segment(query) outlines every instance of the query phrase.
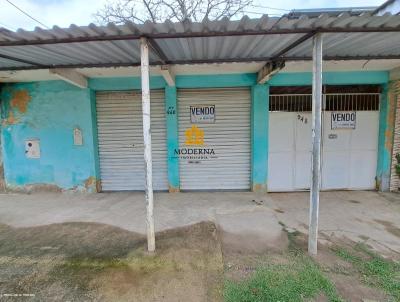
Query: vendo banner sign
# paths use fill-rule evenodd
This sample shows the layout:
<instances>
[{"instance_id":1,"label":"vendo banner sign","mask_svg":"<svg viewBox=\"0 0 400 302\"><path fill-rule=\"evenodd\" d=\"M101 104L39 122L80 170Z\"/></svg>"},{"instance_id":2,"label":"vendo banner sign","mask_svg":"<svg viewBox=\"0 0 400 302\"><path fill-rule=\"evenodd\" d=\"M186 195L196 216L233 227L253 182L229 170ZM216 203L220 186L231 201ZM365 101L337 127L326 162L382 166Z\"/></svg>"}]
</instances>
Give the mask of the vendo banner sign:
<instances>
[{"instance_id":1,"label":"vendo banner sign","mask_svg":"<svg viewBox=\"0 0 400 302\"><path fill-rule=\"evenodd\" d=\"M202 106L190 106L190 116L191 122L192 124L211 123L215 123L215 105L206 105Z\"/></svg>"},{"instance_id":2,"label":"vendo banner sign","mask_svg":"<svg viewBox=\"0 0 400 302\"><path fill-rule=\"evenodd\" d=\"M340 112L331 112L331 128L332 130L339 129L355 129L356 127L356 112L354 111L342 111Z\"/></svg>"}]
</instances>

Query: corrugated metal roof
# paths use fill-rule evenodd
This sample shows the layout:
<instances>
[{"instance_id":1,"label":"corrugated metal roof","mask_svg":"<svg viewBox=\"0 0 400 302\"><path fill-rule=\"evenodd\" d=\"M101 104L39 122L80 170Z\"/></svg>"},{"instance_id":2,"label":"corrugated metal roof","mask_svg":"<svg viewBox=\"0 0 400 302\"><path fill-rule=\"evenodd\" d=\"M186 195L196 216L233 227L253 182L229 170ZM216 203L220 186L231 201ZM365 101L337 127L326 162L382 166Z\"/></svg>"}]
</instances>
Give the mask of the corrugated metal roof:
<instances>
[{"instance_id":1,"label":"corrugated metal roof","mask_svg":"<svg viewBox=\"0 0 400 302\"><path fill-rule=\"evenodd\" d=\"M219 62L262 61L279 58L290 60L308 59L311 55L311 39L306 39L316 32L324 32L324 54L329 58L400 58L400 16L387 14L380 16L372 16L369 12L356 16L344 13L337 16L322 14L315 18L304 16L297 18L280 17L280 18L264 16L258 19L251 19L245 16L241 20L231 21L225 19L218 21L206 20L198 24L188 21L177 23L167 22L159 24L148 22L141 24L127 23L123 25L108 24L107 26L97 26L93 24L79 27L73 24L68 28L60 28L56 26L49 30L37 28L33 31L19 30L15 32L0 28L0 69L46 68L57 67L115 66L140 65L139 38L144 36L149 38L157 52L151 52L150 61L152 65L165 63L174 64ZM292 50L287 49L295 45ZM16 61L10 60L12 56Z\"/></svg>"},{"instance_id":2,"label":"corrugated metal roof","mask_svg":"<svg viewBox=\"0 0 400 302\"><path fill-rule=\"evenodd\" d=\"M309 17L317 17L323 13L325 13L331 16L337 16L344 13L348 13L351 15L361 15L362 13L369 12L373 13L379 7L373 6L366 6L364 7L346 7L326 8L322 8L300 9L294 9L287 14L288 17L294 18L298 18L303 15L307 15Z\"/></svg>"}]
</instances>

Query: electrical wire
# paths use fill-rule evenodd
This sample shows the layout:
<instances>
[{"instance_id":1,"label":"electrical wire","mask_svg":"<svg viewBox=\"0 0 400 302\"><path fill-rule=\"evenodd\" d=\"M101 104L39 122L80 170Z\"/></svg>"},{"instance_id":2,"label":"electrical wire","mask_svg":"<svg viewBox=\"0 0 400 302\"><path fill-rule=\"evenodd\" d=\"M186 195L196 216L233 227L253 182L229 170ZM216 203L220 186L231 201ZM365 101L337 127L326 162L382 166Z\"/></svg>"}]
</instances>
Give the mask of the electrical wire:
<instances>
[{"instance_id":1,"label":"electrical wire","mask_svg":"<svg viewBox=\"0 0 400 302\"><path fill-rule=\"evenodd\" d=\"M272 7L260 5L252 4L248 5L255 8L260 8L267 9L276 10L289 12L292 10L282 8Z\"/></svg>"},{"instance_id":2,"label":"electrical wire","mask_svg":"<svg viewBox=\"0 0 400 302\"><path fill-rule=\"evenodd\" d=\"M282 15L280 14L270 14L263 12L247 11L242 11L247 14L263 15L274 16L278 16L278 17Z\"/></svg>"},{"instance_id":3,"label":"electrical wire","mask_svg":"<svg viewBox=\"0 0 400 302\"><path fill-rule=\"evenodd\" d=\"M28 17L44 27L48 29L50 29L49 27L38 20L20 8L9 0L4 0L7 2Z\"/></svg>"}]
</instances>

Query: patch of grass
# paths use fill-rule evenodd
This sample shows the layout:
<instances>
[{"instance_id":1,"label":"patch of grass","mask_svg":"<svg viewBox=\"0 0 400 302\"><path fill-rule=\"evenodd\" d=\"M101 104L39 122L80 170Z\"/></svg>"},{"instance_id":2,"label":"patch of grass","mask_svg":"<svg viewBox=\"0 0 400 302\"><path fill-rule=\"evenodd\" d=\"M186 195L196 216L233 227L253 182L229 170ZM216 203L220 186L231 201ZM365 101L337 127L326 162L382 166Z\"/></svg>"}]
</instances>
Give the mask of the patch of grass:
<instances>
[{"instance_id":1,"label":"patch of grass","mask_svg":"<svg viewBox=\"0 0 400 302\"><path fill-rule=\"evenodd\" d=\"M334 252L341 258L349 262L358 270L362 277L362 281L366 284L380 289L384 291L395 299L395 301L400 301L400 264L390 260L382 258L381 256L371 251L363 244L357 244L353 251L343 247L338 247L334 248Z\"/></svg>"},{"instance_id":2,"label":"patch of grass","mask_svg":"<svg viewBox=\"0 0 400 302\"><path fill-rule=\"evenodd\" d=\"M338 295L334 286L323 274L317 264L310 258L304 255L296 254L289 255L290 259L290 264L285 264L269 265L256 271L254 275L248 279L240 282L226 281L224 291L224 299L228 302L262 302L260 301L300 302L317 296L321 294L325 295L328 301L335 302L343 301Z\"/></svg>"},{"instance_id":3,"label":"patch of grass","mask_svg":"<svg viewBox=\"0 0 400 302\"><path fill-rule=\"evenodd\" d=\"M120 268L128 266L128 262L124 259L99 259L79 258L69 260L62 265L65 269L69 269L73 271L85 270L100 271L104 270L108 268Z\"/></svg>"},{"instance_id":4,"label":"patch of grass","mask_svg":"<svg viewBox=\"0 0 400 302\"><path fill-rule=\"evenodd\" d=\"M286 231L288 237L289 243L288 248L289 252L293 254L298 256L302 256L303 255L303 251L299 245L297 241L298 239L298 237L301 233L299 231L289 232L285 229L283 230Z\"/></svg>"},{"instance_id":5,"label":"patch of grass","mask_svg":"<svg viewBox=\"0 0 400 302\"><path fill-rule=\"evenodd\" d=\"M88 270L95 272L104 270L109 269L122 269L124 268L139 271L144 271L149 272L154 271L168 267L176 266L176 262L166 261L156 254L152 255L147 255L141 251L131 251L127 256L122 258L112 257L102 257L98 258L80 257L71 258L62 264L62 267L73 271Z\"/></svg>"},{"instance_id":6,"label":"patch of grass","mask_svg":"<svg viewBox=\"0 0 400 302\"><path fill-rule=\"evenodd\" d=\"M298 237L302 234L297 230L295 230L289 231L288 228L283 222L279 221L279 223L282 227L283 231L286 232L288 239L289 243L288 248L289 252L296 255L302 255L303 253L302 249L301 248L298 243Z\"/></svg>"}]
</instances>

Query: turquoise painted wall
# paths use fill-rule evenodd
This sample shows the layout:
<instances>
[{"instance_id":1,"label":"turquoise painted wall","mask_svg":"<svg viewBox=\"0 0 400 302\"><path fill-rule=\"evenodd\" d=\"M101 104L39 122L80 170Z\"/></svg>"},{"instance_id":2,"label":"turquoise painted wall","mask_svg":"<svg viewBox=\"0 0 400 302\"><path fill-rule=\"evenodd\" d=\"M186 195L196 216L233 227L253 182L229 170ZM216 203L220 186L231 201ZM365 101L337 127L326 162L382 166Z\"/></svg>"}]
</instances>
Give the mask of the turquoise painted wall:
<instances>
[{"instance_id":1,"label":"turquoise painted wall","mask_svg":"<svg viewBox=\"0 0 400 302\"><path fill-rule=\"evenodd\" d=\"M383 191L388 191L390 186L391 163L392 157L392 153L394 129L395 125L394 121L395 117L396 100L394 97L390 98L389 95L389 84L383 84L382 88L379 117L379 126L378 149L378 156L376 178L376 186L378 190Z\"/></svg>"},{"instance_id":2,"label":"turquoise painted wall","mask_svg":"<svg viewBox=\"0 0 400 302\"><path fill-rule=\"evenodd\" d=\"M94 191L99 177L99 161L98 157L95 97L95 91L106 90L125 90L140 89L140 77L123 77L119 78L89 78L89 89L81 89L61 81L11 84L4 86L1 93L3 122L2 131L5 177L9 187L21 187L31 184L52 184L64 189L78 189ZM163 77L153 75L150 82L152 89L166 89L166 111L170 105L177 109L176 88L246 87L252 87L252 189L257 190L267 188L268 152L268 86L297 85L311 85L311 72L305 73L283 73L275 75L267 85L256 85L256 73L217 75L188 75L176 77L176 87L167 87ZM360 72L324 72L324 83L333 85L356 84L384 84L388 82L389 73L385 71L378 71ZM387 129L387 111L383 105L381 112L379 154L377 175L386 175L390 161L390 156L383 147L385 141L382 137ZM169 153L179 145L177 131L177 115L167 117L167 140ZM26 159L24 140L29 138L39 138L41 142L41 151L42 155L40 159ZM169 169L169 183L172 190L179 189L179 161L171 158L168 163ZM14 93L25 91L29 98L26 112L20 112L18 106L13 106ZM73 146L72 129L79 126L83 130L84 146Z\"/></svg>"},{"instance_id":3,"label":"turquoise painted wall","mask_svg":"<svg viewBox=\"0 0 400 302\"><path fill-rule=\"evenodd\" d=\"M98 177L98 170L96 166L97 150L94 145L95 129L92 118L94 109L93 102L93 93L88 89L81 89L61 81L14 84L3 86L1 97L2 101L2 130L4 165L6 182L9 188L16 189L28 185L47 184L54 185L62 189L74 189L88 191L95 190ZM25 139L36 138L40 140L41 157L37 159L27 159L25 153ZM73 130L76 126L82 130L83 138L83 146L73 146Z\"/></svg>"},{"instance_id":4,"label":"turquoise painted wall","mask_svg":"<svg viewBox=\"0 0 400 302\"><path fill-rule=\"evenodd\" d=\"M214 88L237 87L243 87L255 85L257 80L257 74L253 73L246 73L242 74L225 74L203 75L186 75L176 76L176 88Z\"/></svg>"},{"instance_id":5,"label":"turquoise painted wall","mask_svg":"<svg viewBox=\"0 0 400 302\"><path fill-rule=\"evenodd\" d=\"M176 76L176 88L213 88L236 87L249 87L257 84L257 73L238 73L236 74L191 75L180 75ZM324 84L336 85L367 84L384 84L388 82L389 78L389 72L385 71L353 71L351 72L323 72L323 79ZM94 90L98 91L117 90L132 90L141 88L140 81L140 77L119 77L109 78L93 78L89 79L89 87ZM312 72L296 72L294 73L278 73L267 83L271 86L285 86L289 85L296 86L312 85ZM150 81L151 89L164 89L167 85L162 76L151 76Z\"/></svg>"},{"instance_id":6,"label":"turquoise painted wall","mask_svg":"<svg viewBox=\"0 0 400 302\"><path fill-rule=\"evenodd\" d=\"M252 152L251 161L251 168L252 174L251 173L252 191L257 192L267 192L268 164L268 148L269 114L269 85L254 85L251 89L251 148Z\"/></svg>"},{"instance_id":7,"label":"turquoise painted wall","mask_svg":"<svg viewBox=\"0 0 400 302\"><path fill-rule=\"evenodd\" d=\"M109 91L136 90L141 89L141 81L140 77L114 77L112 78L106 77L102 78L90 78L88 81L88 85L90 89L97 91ZM165 89L166 83L162 76L150 76L150 89Z\"/></svg>"},{"instance_id":8,"label":"turquoise painted wall","mask_svg":"<svg viewBox=\"0 0 400 302\"><path fill-rule=\"evenodd\" d=\"M386 84L389 80L389 71L352 71L350 72L323 72L323 84L336 85L344 85L367 84ZM312 72L297 72L295 73L279 73L273 76L268 83L272 86L303 86L312 84Z\"/></svg>"},{"instance_id":9,"label":"turquoise painted wall","mask_svg":"<svg viewBox=\"0 0 400 302\"><path fill-rule=\"evenodd\" d=\"M177 95L177 91L176 87L167 86L165 89L165 101L166 119L167 135L168 169L168 174L169 192L178 192L180 189L179 160L179 159L175 154L175 150L179 148L178 121L178 112Z\"/></svg>"}]
</instances>

